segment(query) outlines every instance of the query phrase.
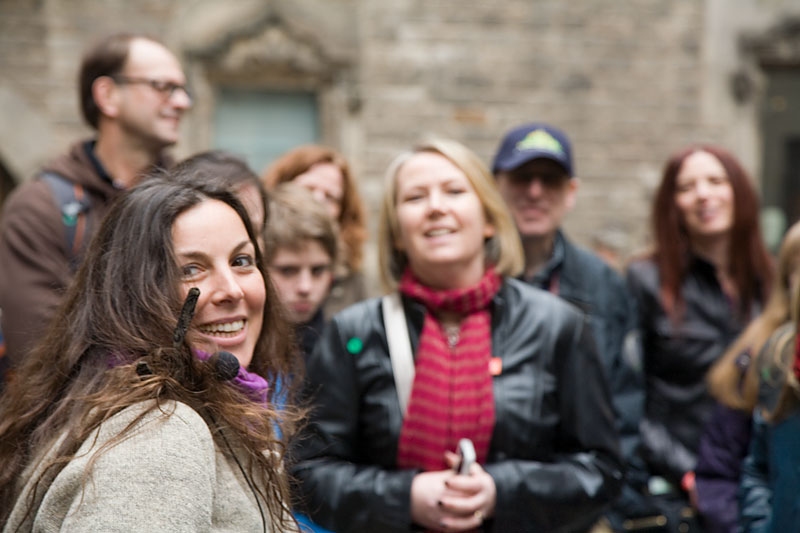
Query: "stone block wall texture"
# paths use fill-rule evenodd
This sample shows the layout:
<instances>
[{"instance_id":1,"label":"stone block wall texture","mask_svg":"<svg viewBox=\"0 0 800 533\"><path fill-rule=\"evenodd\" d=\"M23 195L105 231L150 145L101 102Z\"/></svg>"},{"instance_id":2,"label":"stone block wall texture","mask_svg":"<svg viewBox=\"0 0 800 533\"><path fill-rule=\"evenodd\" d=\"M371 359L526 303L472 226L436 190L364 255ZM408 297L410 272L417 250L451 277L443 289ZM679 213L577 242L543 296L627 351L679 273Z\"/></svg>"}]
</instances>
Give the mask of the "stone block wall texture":
<instances>
[{"instance_id":1,"label":"stone block wall texture","mask_svg":"<svg viewBox=\"0 0 800 533\"><path fill-rule=\"evenodd\" d=\"M640 182L643 170L650 180L666 154L688 138L714 136L713 127L702 123L698 109L700 103L701 37L704 22L702 2L549 2L511 1L501 4L469 0L459 2L403 0L387 3L375 0L365 7L364 41L371 44L362 49L364 94L370 95L364 110L367 168L377 170L396 149L398 138L408 144L421 133L445 134L463 140L489 162L504 130L527 121L546 121L562 127L573 138L577 173L583 180L576 210L568 219L568 229L585 242L593 230L618 222L631 228L639 226L648 209ZM622 213L627 220L617 221Z\"/></svg>"},{"instance_id":2,"label":"stone block wall texture","mask_svg":"<svg viewBox=\"0 0 800 533\"><path fill-rule=\"evenodd\" d=\"M800 18L800 3L796 0L585 0L576 3L557 0L309 0L231 0L243 11L276 8L308 22L302 31L312 34L326 19L338 21L318 33L320 49L326 49L325 32L346 32L350 89L357 94L358 104L348 110L346 131L328 137L349 139L343 149L357 170L375 222L383 172L391 159L421 136L432 134L454 137L474 149L488 165L501 136L508 128L533 120L550 122L566 130L574 142L576 172L582 180L577 207L566 223L567 232L586 245L599 231L621 236L626 253L646 244L650 197L667 154L687 143L700 140L721 143L741 154L746 165L757 177L759 168L757 100L735 104L727 81L742 61L739 40L744 33L763 33L785 18ZM0 159L18 180L27 179L40 162L89 132L78 114L75 80L80 53L93 39L115 30L145 31L158 37L189 61L181 47L196 28L184 27L192 14L221 5L207 0L1 0L0 11ZM179 156L210 147L187 143L176 148ZM186 129L210 128L209 124L190 117ZM204 24L230 24L224 16L204 18ZM340 22L345 8L351 21Z\"/></svg>"}]
</instances>

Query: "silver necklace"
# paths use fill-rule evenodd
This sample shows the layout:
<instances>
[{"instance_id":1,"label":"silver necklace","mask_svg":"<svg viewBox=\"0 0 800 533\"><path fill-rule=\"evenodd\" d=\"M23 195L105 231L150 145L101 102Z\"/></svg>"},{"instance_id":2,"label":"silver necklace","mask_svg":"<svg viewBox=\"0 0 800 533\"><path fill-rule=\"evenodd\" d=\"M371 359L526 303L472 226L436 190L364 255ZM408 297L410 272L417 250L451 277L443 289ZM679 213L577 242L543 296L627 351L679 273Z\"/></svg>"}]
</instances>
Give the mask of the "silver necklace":
<instances>
[{"instance_id":1,"label":"silver necklace","mask_svg":"<svg viewBox=\"0 0 800 533\"><path fill-rule=\"evenodd\" d=\"M460 337L460 324L445 324L444 329L449 347L452 349L458 344Z\"/></svg>"}]
</instances>

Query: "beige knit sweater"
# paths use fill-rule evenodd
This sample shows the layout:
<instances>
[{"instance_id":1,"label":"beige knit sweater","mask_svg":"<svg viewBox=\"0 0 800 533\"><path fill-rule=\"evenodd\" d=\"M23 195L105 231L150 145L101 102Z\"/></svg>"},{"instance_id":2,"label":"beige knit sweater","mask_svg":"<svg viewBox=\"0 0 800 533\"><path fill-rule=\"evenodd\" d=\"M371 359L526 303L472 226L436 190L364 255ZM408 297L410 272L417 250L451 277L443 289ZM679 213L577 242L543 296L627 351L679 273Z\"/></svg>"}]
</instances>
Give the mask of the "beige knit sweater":
<instances>
[{"instance_id":1,"label":"beige knit sweater","mask_svg":"<svg viewBox=\"0 0 800 533\"><path fill-rule=\"evenodd\" d=\"M261 514L253 494L235 462L225 457L215 445L208 427L198 413L183 403L171 402L165 408L147 414L126 439L101 453L83 483L89 460L148 406L149 402L129 407L105 422L81 447L75 459L62 470L44 494L38 498L32 513L25 518L26 502L43 461L36 461L22 494L12 511L4 532L22 531L51 532L64 530L75 532L119 532L152 531L185 532L216 531L258 532L263 530ZM267 523L266 531L273 531L271 524ZM260 502L266 519L265 503Z\"/></svg>"}]
</instances>

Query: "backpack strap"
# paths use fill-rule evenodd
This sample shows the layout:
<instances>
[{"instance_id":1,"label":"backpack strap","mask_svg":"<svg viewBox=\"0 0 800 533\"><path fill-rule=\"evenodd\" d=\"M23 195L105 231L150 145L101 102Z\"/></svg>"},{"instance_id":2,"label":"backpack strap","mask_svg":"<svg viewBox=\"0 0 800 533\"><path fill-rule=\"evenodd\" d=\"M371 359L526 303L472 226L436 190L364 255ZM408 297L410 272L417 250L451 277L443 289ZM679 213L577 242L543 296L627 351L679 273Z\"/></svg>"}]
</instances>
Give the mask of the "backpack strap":
<instances>
[{"instance_id":1,"label":"backpack strap","mask_svg":"<svg viewBox=\"0 0 800 533\"><path fill-rule=\"evenodd\" d=\"M415 369L408 328L401 298L397 291L382 297L383 317L396 389L401 410L405 417L410 396L415 373Z\"/></svg>"},{"instance_id":2,"label":"backpack strap","mask_svg":"<svg viewBox=\"0 0 800 533\"><path fill-rule=\"evenodd\" d=\"M41 177L49 186L61 215L65 230L65 239L71 271L75 271L81 259L88 225L88 218L87 214L91 206L90 200L84 189L80 184L71 182L61 175L51 172L43 172Z\"/></svg>"}]
</instances>

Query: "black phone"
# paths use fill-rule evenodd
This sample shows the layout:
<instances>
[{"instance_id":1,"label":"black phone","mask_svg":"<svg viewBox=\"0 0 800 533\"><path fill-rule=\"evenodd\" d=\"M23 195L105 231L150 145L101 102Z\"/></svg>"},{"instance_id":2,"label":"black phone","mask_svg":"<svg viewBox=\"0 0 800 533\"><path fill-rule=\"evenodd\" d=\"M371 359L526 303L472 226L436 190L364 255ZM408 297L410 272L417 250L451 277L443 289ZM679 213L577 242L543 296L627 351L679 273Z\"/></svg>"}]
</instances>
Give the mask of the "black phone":
<instances>
[{"instance_id":1,"label":"black phone","mask_svg":"<svg viewBox=\"0 0 800 533\"><path fill-rule=\"evenodd\" d=\"M458 475L468 475L472 465L476 460L476 455L474 446L471 440L467 438L463 438L459 440L457 452L459 456L459 461L454 469Z\"/></svg>"}]
</instances>

